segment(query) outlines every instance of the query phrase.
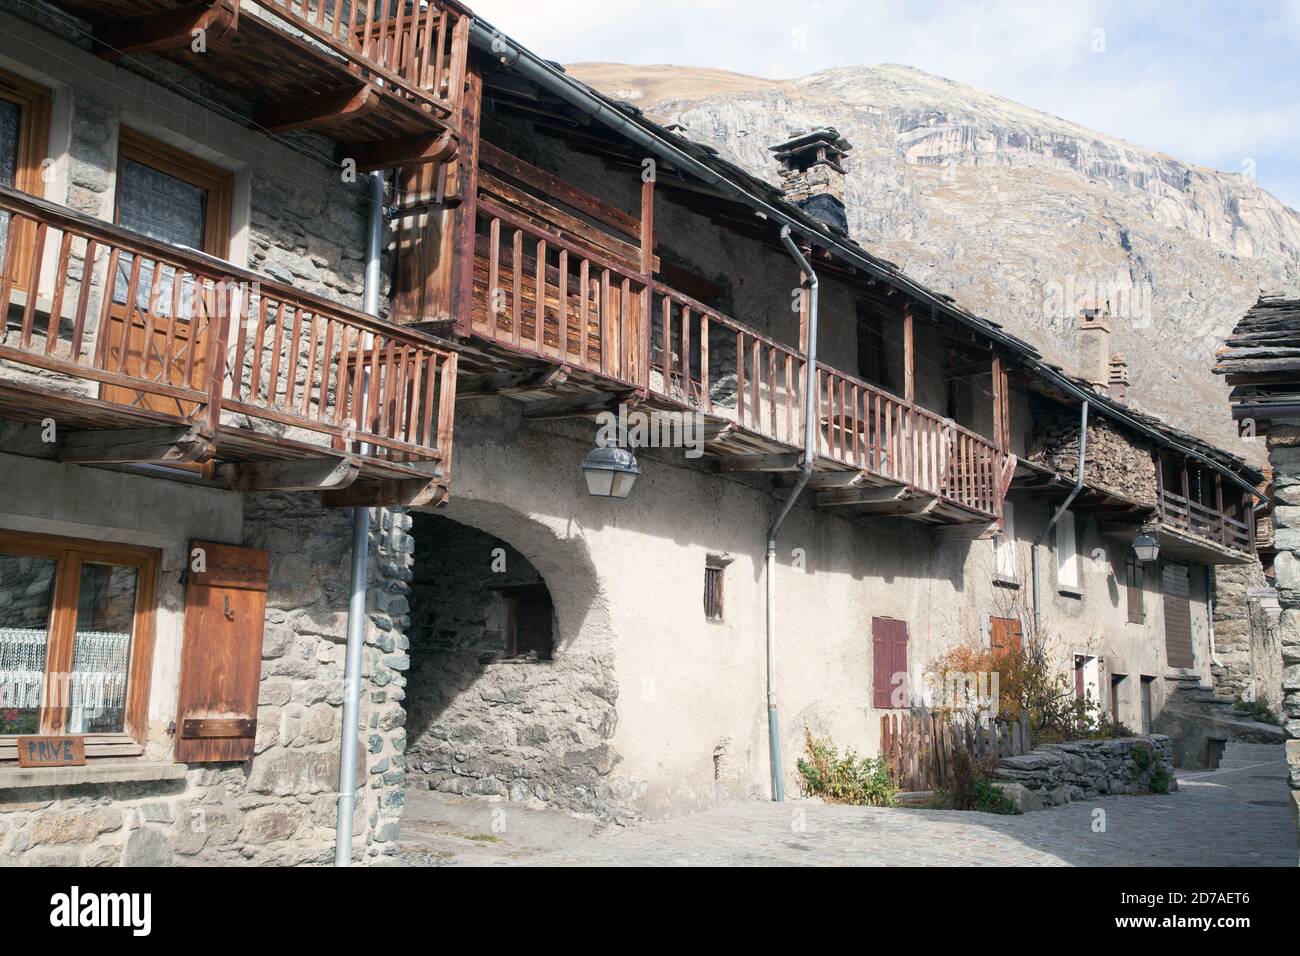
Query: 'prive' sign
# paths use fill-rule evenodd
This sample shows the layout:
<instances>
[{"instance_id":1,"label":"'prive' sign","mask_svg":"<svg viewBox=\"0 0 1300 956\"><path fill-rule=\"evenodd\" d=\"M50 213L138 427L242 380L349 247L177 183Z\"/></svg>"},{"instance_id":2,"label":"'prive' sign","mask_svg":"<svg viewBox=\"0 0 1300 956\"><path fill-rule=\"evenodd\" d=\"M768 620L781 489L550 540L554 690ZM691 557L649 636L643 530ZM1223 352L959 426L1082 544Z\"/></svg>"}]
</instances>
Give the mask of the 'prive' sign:
<instances>
[{"instance_id":1,"label":"'prive' sign","mask_svg":"<svg viewBox=\"0 0 1300 956\"><path fill-rule=\"evenodd\" d=\"M20 768L30 768L72 766L81 766L86 764L84 738L77 736L18 736L17 747Z\"/></svg>"}]
</instances>

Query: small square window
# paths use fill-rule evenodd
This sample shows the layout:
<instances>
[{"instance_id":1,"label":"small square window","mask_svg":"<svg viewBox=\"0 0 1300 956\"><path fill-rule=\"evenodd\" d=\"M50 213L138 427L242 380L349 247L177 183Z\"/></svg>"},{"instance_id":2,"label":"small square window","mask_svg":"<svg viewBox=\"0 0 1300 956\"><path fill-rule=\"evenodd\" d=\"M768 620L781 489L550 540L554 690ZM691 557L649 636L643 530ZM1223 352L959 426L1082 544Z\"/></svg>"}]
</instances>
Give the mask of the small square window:
<instances>
[{"instance_id":1,"label":"small square window","mask_svg":"<svg viewBox=\"0 0 1300 956\"><path fill-rule=\"evenodd\" d=\"M719 566L707 566L705 570L704 593L704 607L706 619L714 621L723 621L723 600L724 568Z\"/></svg>"}]
</instances>

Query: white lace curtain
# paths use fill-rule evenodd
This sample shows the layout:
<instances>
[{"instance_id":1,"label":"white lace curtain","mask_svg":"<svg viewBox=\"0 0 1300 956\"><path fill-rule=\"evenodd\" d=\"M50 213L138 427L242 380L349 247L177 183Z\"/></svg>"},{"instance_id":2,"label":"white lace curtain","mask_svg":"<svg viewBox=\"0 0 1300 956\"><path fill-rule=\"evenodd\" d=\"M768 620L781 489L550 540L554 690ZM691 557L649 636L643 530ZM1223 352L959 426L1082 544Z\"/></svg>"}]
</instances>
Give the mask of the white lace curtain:
<instances>
[{"instance_id":1,"label":"white lace curtain","mask_svg":"<svg viewBox=\"0 0 1300 956\"><path fill-rule=\"evenodd\" d=\"M105 714L119 713L124 709L131 640L130 632L78 631L75 638L72 672L64 690L62 681L51 681L52 687L61 697L66 693L66 705L69 709L68 732L86 733L95 719ZM40 707L46 667L47 632L43 629L0 628L0 706L24 709Z\"/></svg>"}]
</instances>

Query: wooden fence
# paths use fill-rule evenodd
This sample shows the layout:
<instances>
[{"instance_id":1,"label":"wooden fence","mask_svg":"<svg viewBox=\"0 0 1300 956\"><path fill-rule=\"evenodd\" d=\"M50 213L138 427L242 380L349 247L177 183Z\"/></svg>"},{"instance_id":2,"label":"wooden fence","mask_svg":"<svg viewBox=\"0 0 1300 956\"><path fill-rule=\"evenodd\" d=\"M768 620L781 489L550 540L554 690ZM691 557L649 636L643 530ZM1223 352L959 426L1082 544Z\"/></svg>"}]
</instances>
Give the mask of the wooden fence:
<instances>
[{"instance_id":1,"label":"wooden fence","mask_svg":"<svg viewBox=\"0 0 1300 956\"><path fill-rule=\"evenodd\" d=\"M1014 722L995 717L980 717L919 709L910 712L883 714L881 720L881 755L901 791L910 792L940 789L951 783L951 771L954 754L961 750L980 760L1026 754L1032 749L1025 715Z\"/></svg>"}]
</instances>

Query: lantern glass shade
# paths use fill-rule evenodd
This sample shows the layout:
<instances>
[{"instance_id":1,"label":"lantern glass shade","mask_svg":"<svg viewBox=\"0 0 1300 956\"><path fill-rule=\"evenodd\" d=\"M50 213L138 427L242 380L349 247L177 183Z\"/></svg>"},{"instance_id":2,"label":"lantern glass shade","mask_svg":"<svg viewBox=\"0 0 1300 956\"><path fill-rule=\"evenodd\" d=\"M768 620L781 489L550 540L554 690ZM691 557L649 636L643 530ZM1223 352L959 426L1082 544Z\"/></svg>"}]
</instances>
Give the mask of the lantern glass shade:
<instances>
[{"instance_id":1,"label":"lantern glass shade","mask_svg":"<svg viewBox=\"0 0 1300 956\"><path fill-rule=\"evenodd\" d=\"M589 494L598 497L627 498L639 474L639 468L635 458L630 450L612 446L604 447L597 446L589 453L582 467Z\"/></svg>"},{"instance_id":2,"label":"lantern glass shade","mask_svg":"<svg viewBox=\"0 0 1300 956\"><path fill-rule=\"evenodd\" d=\"M1144 563L1149 563L1157 560L1159 553L1159 541L1155 534L1149 531L1143 531L1135 537L1132 545L1138 560Z\"/></svg>"}]
</instances>

